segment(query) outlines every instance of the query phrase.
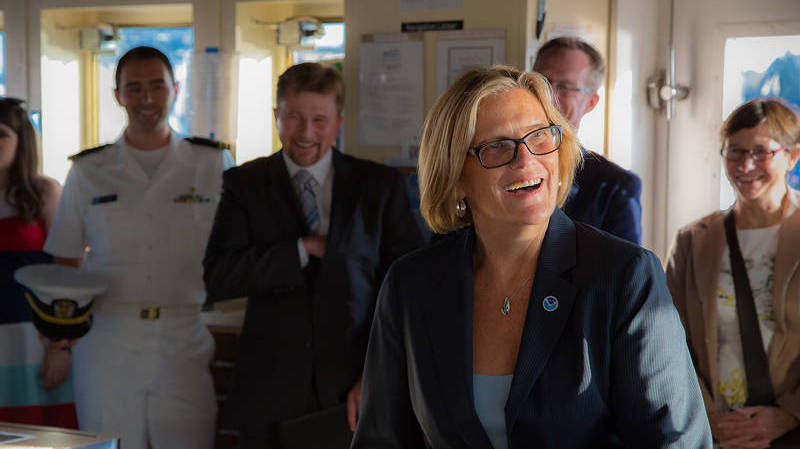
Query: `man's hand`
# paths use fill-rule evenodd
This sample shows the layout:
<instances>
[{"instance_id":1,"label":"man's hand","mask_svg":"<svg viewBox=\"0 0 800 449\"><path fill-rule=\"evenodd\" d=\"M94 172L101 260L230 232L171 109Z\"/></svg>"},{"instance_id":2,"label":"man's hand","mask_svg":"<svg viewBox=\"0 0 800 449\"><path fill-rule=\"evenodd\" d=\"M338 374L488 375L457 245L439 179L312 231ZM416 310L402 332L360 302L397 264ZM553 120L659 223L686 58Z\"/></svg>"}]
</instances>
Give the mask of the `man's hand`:
<instances>
[{"instance_id":1,"label":"man's hand","mask_svg":"<svg viewBox=\"0 0 800 449\"><path fill-rule=\"evenodd\" d=\"M361 378L359 378L347 394L347 417L349 426L351 431L355 432L358 418L358 414L360 402L361 388Z\"/></svg>"},{"instance_id":2,"label":"man's hand","mask_svg":"<svg viewBox=\"0 0 800 449\"><path fill-rule=\"evenodd\" d=\"M57 341L52 341L41 335L39 339L43 342L45 349L45 353L42 361L40 365L39 376L42 380L44 389L47 391L54 389L63 384L69 376L71 367L71 349L78 341L64 339Z\"/></svg>"},{"instance_id":3,"label":"man's hand","mask_svg":"<svg viewBox=\"0 0 800 449\"><path fill-rule=\"evenodd\" d=\"M321 235L319 236L315 235L311 236L302 237L302 242L307 254L314 256L320 259L324 258L326 251L326 247L327 235Z\"/></svg>"},{"instance_id":4,"label":"man's hand","mask_svg":"<svg viewBox=\"0 0 800 449\"><path fill-rule=\"evenodd\" d=\"M792 415L778 407L768 406L758 406L739 409L733 412L709 414L709 419L714 437L720 441L722 447L733 449L759 449L769 447L769 443L797 426L798 422Z\"/></svg>"}]
</instances>

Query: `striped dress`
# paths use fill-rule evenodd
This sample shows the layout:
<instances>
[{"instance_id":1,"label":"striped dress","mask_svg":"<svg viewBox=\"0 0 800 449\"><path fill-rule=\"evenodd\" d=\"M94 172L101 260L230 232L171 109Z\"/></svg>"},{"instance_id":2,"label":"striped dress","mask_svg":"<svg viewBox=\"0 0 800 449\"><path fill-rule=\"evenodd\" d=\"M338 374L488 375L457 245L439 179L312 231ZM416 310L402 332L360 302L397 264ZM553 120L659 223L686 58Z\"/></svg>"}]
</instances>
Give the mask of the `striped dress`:
<instances>
[{"instance_id":1,"label":"striped dress","mask_svg":"<svg viewBox=\"0 0 800 449\"><path fill-rule=\"evenodd\" d=\"M22 222L5 200L5 192L0 189L0 421L71 428L77 429L77 419L74 405L72 375L59 387L50 391L44 391L38 372L44 350L37 331L31 321L32 312L23 295L23 288L13 280L13 273L19 267L31 263L51 263L51 257L41 251L48 233L42 220L31 223Z\"/></svg>"}]
</instances>

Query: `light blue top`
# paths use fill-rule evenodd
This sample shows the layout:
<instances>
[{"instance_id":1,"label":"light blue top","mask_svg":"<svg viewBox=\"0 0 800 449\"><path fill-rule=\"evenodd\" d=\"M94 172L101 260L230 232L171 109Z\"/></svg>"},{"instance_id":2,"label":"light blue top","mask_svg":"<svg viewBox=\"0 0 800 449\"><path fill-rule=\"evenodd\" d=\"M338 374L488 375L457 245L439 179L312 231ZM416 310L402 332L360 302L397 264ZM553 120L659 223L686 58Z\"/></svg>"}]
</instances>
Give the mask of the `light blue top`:
<instances>
[{"instance_id":1,"label":"light blue top","mask_svg":"<svg viewBox=\"0 0 800 449\"><path fill-rule=\"evenodd\" d=\"M513 375L493 376L473 374L473 387L474 405L476 413L491 442L494 449L509 449L506 429L505 408L512 381Z\"/></svg>"}]
</instances>

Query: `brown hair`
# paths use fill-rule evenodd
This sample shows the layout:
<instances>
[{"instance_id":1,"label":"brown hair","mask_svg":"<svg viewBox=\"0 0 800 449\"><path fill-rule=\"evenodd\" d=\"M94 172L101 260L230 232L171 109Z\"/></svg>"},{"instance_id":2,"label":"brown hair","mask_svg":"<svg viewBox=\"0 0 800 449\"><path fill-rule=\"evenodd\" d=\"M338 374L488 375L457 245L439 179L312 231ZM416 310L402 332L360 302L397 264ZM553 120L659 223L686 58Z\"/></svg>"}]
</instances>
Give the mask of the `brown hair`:
<instances>
[{"instance_id":1,"label":"brown hair","mask_svg":"<svg viewBox=\"0 0 800 449\"><path fill-rule=\"evenodd\" d=\"M602 55L592 46L586 42L576 37L558 37L547 42L537 51L536 60L534 64L534 71L541 59L548 55L554 55L563 50L579 50L583 52L588 56L590 61L591 75L590 80L592 89L597 90L602 84L605 73L605 65Z\"/></svg>"},{"instance_id":2,"label":"brown hair","mask_svg":"<svg viewBox=\"0 0 800 449\"><path fill-rule=\"evenodd\" d=\"M724 146L727 139L740 130L756 127L762 123L766 123L772 138L787 148L790 153L795 154L799 151L798 144L800 144L800 120L797 113L786 103L781 98L757 98L744 103L732 112L724 122L720 132L720 137Z\"/></svg>"},{"instance_id":3,"label":"brown hair","mask_svg":"<svg viewBox=\"0 0 800 449\"><path fill-rule=\"evenodd\" d=\"M321 94L327 94L334 93L338 112L341 117L343 111L345 99L345 89L344 82L341 75L336 69L324 66L318 63L307 62L295 65L290 67L279 77L277 86L276 105L280 103L288 93L311 92Z\"/></svg>"},{"instance_id":4,"label":"brown hair","mask_svg":"<svg viewBox=\"0 0 800 449\"><path fill-rule=\"evenodd\" d=\"M8 184L5 194L5 198L22 221L31 222L40 218L42 214L43 204L43 179L38 173L38 159L37 144L35 132L21 101L9 98L1 98L0 103L0 122L12 129L17 135L18 139L16 155L9 169Z\"/></svg>"},{"instance_id":5,"label":"brown hair","mask_svg":"<svg viewBox=\"0 0 800 449\"><path fill-rule=\"evenodd\" d=\"M547 80L541 75L534 72L526 73L509 66L496 66L489 68L474 68L463 74L437 100L426 116L419 156L418 169L421 198L420 211L431 229L438 233L446 233L471 224L471 216L458 217L456 213L456 186L461 175L471 142L474 138L479 105L485 98L518 88L531 92L540 102L549 122L562 127L562 143L558 153L560 184L558 194L558 204L562 206L570 191L575 171L581 160L580 147L574 132L566 120L555 107Z\"/></svg>"},{"instance_id":6,"label":"brown hair","mask_svg":"<svg viewBox=\"0 0 800 449\"><path fill-rule=\"evenodd\" d=\"M167 69L172 82L174 83L175 79L172 66L167 56L162 52L152 47L144 46L139 46L127 51L118 61L115 71L115 77L116 89L120 88L121 77L124 66L130 62L144 60L157 59L162 62Z\"/></svg>"}]
</instances>

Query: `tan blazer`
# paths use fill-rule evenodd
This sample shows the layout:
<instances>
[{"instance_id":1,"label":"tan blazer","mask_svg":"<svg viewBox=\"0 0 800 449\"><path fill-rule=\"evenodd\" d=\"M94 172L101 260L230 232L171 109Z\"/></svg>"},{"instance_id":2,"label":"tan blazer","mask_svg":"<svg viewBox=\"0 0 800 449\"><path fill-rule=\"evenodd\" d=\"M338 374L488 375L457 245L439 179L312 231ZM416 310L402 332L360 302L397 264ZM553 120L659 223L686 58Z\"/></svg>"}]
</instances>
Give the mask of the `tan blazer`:
<instances>
[{"instance_id":1,"label":"tan blazer","mask_svg":"<svg viewBox=\"0 0 800 449\"><path fill-rule=\"evenodd\" d=\"M727 244L723 224L725 211L718 211L682 228L678 233L670 251L666 267L667 283L685 328L689 346L705 402L707 411L715 411L714 403L721 399L717 387L719 374L718 365L717 287L722 255ZM800 419L800 208L791 204L789 214L779 230L774 277L774 290L773 295L776 329L768 354L770 373L778 405Z\"/></svg>"}]
</instances>

